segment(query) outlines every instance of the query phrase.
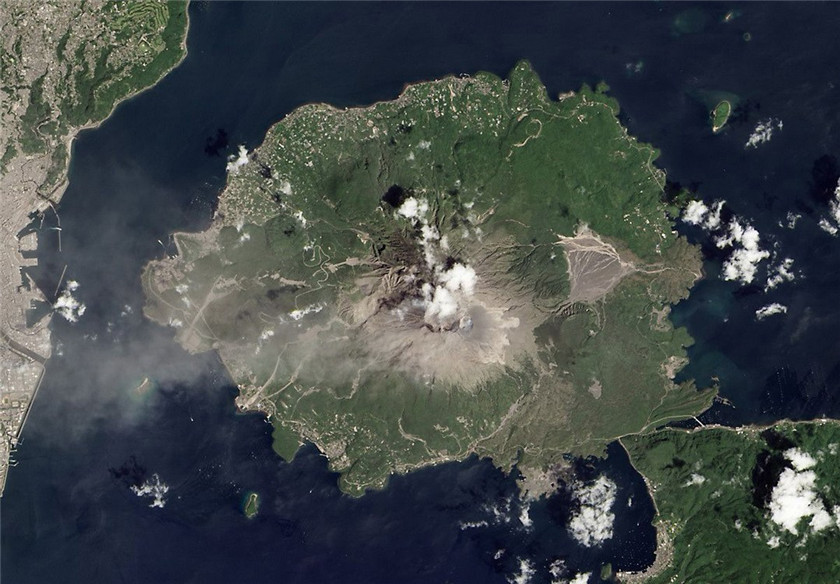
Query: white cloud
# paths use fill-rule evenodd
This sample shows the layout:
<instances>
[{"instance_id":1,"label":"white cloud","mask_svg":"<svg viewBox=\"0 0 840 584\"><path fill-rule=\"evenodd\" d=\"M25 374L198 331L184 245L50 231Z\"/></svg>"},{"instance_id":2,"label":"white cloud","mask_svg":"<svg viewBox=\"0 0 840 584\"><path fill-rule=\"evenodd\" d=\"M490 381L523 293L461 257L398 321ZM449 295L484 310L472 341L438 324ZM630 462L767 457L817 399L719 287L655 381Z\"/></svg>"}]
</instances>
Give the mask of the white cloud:
<instances>
[{"instance_id":1,"label":"white cloud","mask_svg":"<svg viewBox=\"0 0 840 584\"><path fill-rule=\"evenodd\" d=\"M240 144L237 155L231 155L228 160L229 160L226 166L227 173L236 174L240 168L249 162L248 153L246 147Z\"/></svg>"},{"instance_id":2,"label":"white cloud","mask_svg":"<svg viewBox=\"0 0 840 584\"><path fill-rule=\"evenodd\" d=\"M428 245L440 239L440 235L436 227L427 224L423 224L421 228L421 233L423 240L424 244Z\"/></svg>"},{"instance_id":3,"label":"white cloud","mask_svg":"<svg viewBox=\"0 0 840 584\"><path fill-rule=\"evenodd\" d=\"M721 214L722 208L725 202L724 200L717 200L713 205L703 226L708 230L713 230L718 229L721 225Z\"/></svg>"},{"instance_id":4,"label":"white cloud","mask_svg":"<svg viewBox=\"0 0 840 584\"><path fill-rule=\"evenodd\" d=\"M733 251L723 264L723 276L725 280L740 282L744 284L749 284L754 280L758 264L763 260L769 257L770 253L760 247L760 234L755 228L748 224L742 224L735 218L730 221L727 232L716 239L716 246L721 249L731 247Z\"/></svg>"},{"instance_id":5,"label":"white cloud","mask_svg":"<svg viewBox=\"0 0 840 584\"><path fill-rule=\"evenodd\" d=\"M830 203L829 208L831 217L835 224L840 224L840 182L839 180L838 185L835 189L834 197Z\"/></svg>"},{"instance_id":6,"label":"white cloud","mask_svg":"<svg viewBox=\"0 0 840 584\"><path fill-rule=\"evenodd\" d=\"M64 289L53 305L54 310L68 321L75 323L86 312L86 306L75 298L72 293L79 288L79 283L73 280L69 280Z\"/></svg>"},{"instance_id":7,"label":"white cloud","mask_svg":"<svg viewBox=\"0 0 840 584\"><path fill-rule=\"evenodd\" d=\"M769 507L772 521L794 535L798 535L798 525L801 520L811 517L809 525L815 533L835 523L816 493L816 473L811 469L817 464L813 456L797 448L791 448L784 453L794 468L787 468L782 471L777 484L772 491Z\"/></svg>"},{"instance_id":8,"label":"white cloud","mask_svg":"<svg viewBox=\"0 0 840 584\"><path fill-rule=\"evenodd\" d=\"M751 147L755 148L759 145L769 141L772 137L775 130L782 130L783 126L783 122L780 120L772 118L767 118L766 120L760 121L756 126L745 145L745 149Z\"/></svg>"},{"instance_id":9,"label":"white cloud","mask_svg":"<svg viewBox=\"0 0 840 584\"><path fill-rule=\"evenodd\" d=\"M489 525L487 521L481 520L482 521L467 522L463 521L459 523L460 530L472 529L486 527Z\"/></svg>"},{"instance_id":10,"label":"white cloud","mask_svg":"<svg viewBox=\"0 0 840 584\"><path fill-rule=\"evenodd\" d=\"M154 508L163 508L165 505L165 496L169 490L169 486L163 483L156 472L151 478L139 486L131 486L131 490L139 497L147 497L153 500L148 506Z\"/></svg>"},{"instance_id":11,"label":"white cloud","mask_svg":"<svg viewBox=\"0 0 840 584\"><path fill-rule=\"evenodd\" d=\"M701 485L706 482L706 477L696 473L692 473L690 479L682 486L689 487L687 486Z\"/></svg>"},{"instance_id":12,"label":"white cloud","mask_svg":"<svg viewBox=\"0 0 840 584\"><path fill-rule=\"evenodd\" d=\"M835 188L834 197L831 207L832 216L836 222L840 223L840 179L838 179L838 182Z\"/></svg>"},{"instance_id":13,"label":"white cloud","mask_svg":"<svg viewBox=\"0 0 840 584\"><path fill-rule=\"evenodd\" d=\"M397 210L398 213L406 218L419 220L425 216L429 208L428 202L425 200L419 200L414 197L409 197L403 201L402 205Z\"/></svg>"},{"instance_id":14,"label":"white cloud","mask_svg":"<svg viewBox=\"0 0 840 584\"><path fill-rule=\"evenodd\" d=\"M798 534L797 525L802 518L815 516L819 512L825 512L820 502L816 500L814 488L816 476L813 471L798 473L791 469L785 469L780 476L778 482L771 495L770 509L771 513L771 520L793 534Z\"/></svg>"},{"instance_id":15,"label":"white cloud","mask_svg":"<svg viewBox=\"0 0 840 584\"><path fill-rule=\"evenodd\" d=\"M726 280L749 284L754 280L759 263L770 256L769 252L760 247L760 236L757 230L749 224L741 223L737 216L724 225L721 217L724 200L716 200L710 208L701 201L691 200L683 211L682 220L689 224L696 225L715 235L714 240L719 249L731 248L731 252L724 262L722 277ZM793 274L786 270L792 265L793 259L788 263L777 267L777 273L767 281L774 286L785 279L793 279ZM778 277L783 279L777 282Z\"/></svg>"},{"instance_id":16,"label":"white cloud","mask_svg":"<svg viewBox=\"0 0 840 584\"><path fill-rule=\"evenodd\" d=\"M691 200L683 211L683 221L690 224L700 226L709 231L713 231L719 229L721 225L721 213L725 200L717 200L713 203L711 209L701 201Z\"/></svg>"},{"instance_id":17,"label":"white cloud","mask_svg":"<svg viewBox=\"0 0 840 584\"><path fill-rule=\"evenodd\" d=\"M827 219L822 217L819 222L819 227L831 235L836 235L840 230Z\"/></svg>"},{"instance_id":18,"label":"white cloud","mask_svg":"<svg viewBox=\"0 0 840 584\"><path fill-rule=\"evenodd\" d=\"M433 296L426 306L426 311L425 315L427 321L442 323L448 321L457 314L459 306L458 300L452 292L445 287L441 286L435 287Z\"/></svg>"},{"instance_id":19,"label":"white cloud","mask_svg":"<svg viewBox=\"0 0 840 584\"><path fill-rule=\"evenodd\" d=\"M536 573L533 563L526 559L519 559L519 571L511 576L508 576L507 580L512 584L528 584L531 580L532 576Z\"/></svg>"},{"instance_id":20,"label":"white cloud","mask_svg":"<svg viewBox=\"0 0 840 584\"><path fill-rule=\"evenodd\" d=\"M468 522L463 521L459 523L462 530L486 527L492 525L510 524L513 517L512 510L512 496L491 505L483 505L483 511L489 515L489 520L480 520Z\"/></svg>"},{"instance_id":21,"label":"white cloud","mask_svg":"<svg viewBox=\"0 0 840 584\"><path fill-rule=\"evenodd\" d=\"M819 222L819 226L825 231L832 235L836 235L840 229L837 228L840 226L840 179L835 189L833 198L829 203L829 218L822 218Z\"/></svg>"},{"instance_id":22,"label":"white cloud","mask_svg":"<svg viewBox=\"0 0 840 584\"><path fill-rule=\"evenodd\" d=\"M455 263L450 269L440 274L439 279L450 291L461 291L468 295L473 295L477 277L474 269L461 263Z\"/></svg>"},{"instance_id":23,"label":"white cloud","mask_svg":"<svg viewBox=\"0 0 840 584\"><path fill-rule=\"evenodd\" d=\"M779 221L778 224L781 227L785 227L789 229L794 229L799 219L803 216L800 214L789 211L786 215L786 222Z\"/></svg>"},{"instance_id":24,"label":"white cloud","mask_svg":"<svg viewBox=\"0 0 840 584\"><path fill-rule=\"evenodd\" d=\"M427 200L413 197L408 197L400 206L397 210L397 214L402 216L414 222L415 226L419 224L422 237L420 243L423 249L427 266L433 269L437 268L439 251L436 242L440 242L441 238L439 231L434 225L430 225L428 218L429 205ZM448 247L448 240L445 246Z\"/></svg>"},{"instance_id":25,"label":"white cloud","mask_svg":"<svg viewBox=\"0 0 840 584\"><path fill-rule=\"evenodd\" d=\"M303 228L306 228L308 222L303 213L304 212L299 210L294 213L294 218L300 223Z\"/></svg>"},{"instance_id":26,"label":"white cloud","mask_svg":"<svg viewBox=\"0 0 840 584\"><path fill-rule=\"evenodd\" d=\"M808 453L794 447L785 451L784 455L792 464L795 470L802 471L813 468L816 464L816 459Z\"/></svg>"},{"instance_id":27,"label":"white cloud","mask_svg":"<svg viewBox=\"0 0 840 584\"><path fill-rule=\"evenodd\" d=\"M834 523L831 516L820 503L821 508L817 510L809 524L815 533L823 530L828 527L833 525Z\"/></svg>"},{"instance_id":28,"label":"white cloud","mask_svg":"<svg viewBox=\"0 0 840 584\"><path fill-rule=\"evenodd\" d=\"M587 584L589 581L591 573L579 573L573 578L569 581L569 584Z\"/></svg>"},{"instance_id":29,"label":"white cloud","mask_svg":"<svg viewBox=\"0 0 840 584\"><path fill-rule=\"evenodd\" d=\"M530 516L530 502L524 502L521 507L519 516L519 520L523 527L527 529L533 526L533 521Z\"/></svg>"},{"instance_id":30,"label":"white cloud","mask_svg":"<svg viewBox=\"0 0 840 584\"><path fill-rule=\"evenodd\" d=\"M298 321L308 314L317 313L322 311L324 307L322 304L315 304L302 309L297 309L290 312L288 314L293 320Z\"/></svg>"},{"instance_id":31,"label":"white cloud","mask_svg":"<svg viewBox=\"0 0 840 584\"><path fill-rule=\"evenodd\" d=\"M773 268L772 268L771 273L767 279L765 287L765 291L775 288L778 285L787 281L793 281L795 276L791 269L794 263L793 258L785 258L782 262Z\"/></svg>"},{"instance_id":32,"label":"white cloud","mask_svg":"<svg viewBox=\"0 0 840 584\"><path fill-rule=\"evenodd\" d=\"M425 299L425 321L430 324L445 328L451 327L457 319L470 319L466 314L466 307L469 303L469 299L474 293L477 277L474 268L458 262L447 271L436 271L437 284L433 286L427 282L423 287Z\"/></svg>"},{"instance_id":33,"label":"white cloud","mask_svg":"<svg viewBox=\"0 0 840 584\"><path fill-rule=\"evenodd\" d=\"M613 526L615 517L611 510L615 500L617 489L614 482L602 475L597 480L590 484L576 484L574 489L579 508L572 516L568 529L573 538L581 544L587 547L595 546L613 537Z\"/></svg>"},{"instance_id":34,"label":"white cloud","mask_svg":"<svg viewBox=\"0 0 840 584\"><path fill-rule=\"evenodd\" d=\"M682 218L684 222L695 225L699 225L704 219L709 210L707 206L701 201L691 200L683 211L683 216Z\"/></svg>"},{"instance_id":35,"label":"white cloud","mask_svg":"<svg viewBox=\"0 0 840 584\"><path fill-rule=\"evenodd\" d=\"M565 570L565 564L564 560L560 559L556 559L550 564L549 569L549 573L553 578L557 579L562 575Z\"/></svg>"},{"instance_id":36,"label":"white cloud","mask_svg":"<svg viewBox=\"0 0 840 584\"><path fill-rule=\"evenodd\" d=\"M755 311L756 318L759 320L762 320L770 316L780 314L785 314L788 310L786 306L778 303L771 303L760 308Z\"/></svg>"},{"instance_id":37,"label":"white cloud","mask_svg":"<svg viewBox=\"0 0 840 584\"><path fill-rule=\"evenodd\" d=\"M453 330L455 323L460 320L462 329L468 328L471 322L466 311L470 297L474 294L477 278L475 269L459 261L445 270L443 260L449 247L448 238L441 236L437 227L429 222L429 203L424 199L409 197L403 201L395 213L412 221L415 227L420 226L419 243L423 250L426 264L433 272L433 282L426 282L421 289L424 297L415 304L425 310L424 322L441 329Z\"/></svg>"}]
</instances>

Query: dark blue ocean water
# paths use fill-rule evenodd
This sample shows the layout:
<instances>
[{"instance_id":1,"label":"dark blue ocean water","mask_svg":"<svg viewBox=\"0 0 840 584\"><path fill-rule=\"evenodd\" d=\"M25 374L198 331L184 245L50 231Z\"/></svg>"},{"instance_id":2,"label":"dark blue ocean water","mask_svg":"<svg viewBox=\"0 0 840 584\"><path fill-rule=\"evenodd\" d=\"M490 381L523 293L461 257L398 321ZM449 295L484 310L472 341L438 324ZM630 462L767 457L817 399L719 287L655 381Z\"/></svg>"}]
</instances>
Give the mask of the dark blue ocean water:
<instances>
[{"instance_id":1,"label":"dark blue ocean water","mask_svg":"<svg viewBox=\"0 0 840 584\"><path fill-rule=\"evenodd\" d=\"M534 563L533 583L549 581L548 565L563 558L570 573L596 571L608 561L617 569L640 569L653 560L652 506L621 448L611 446L607 460L580 465L580 475L606 474L619 484L614 539L595 549L576 546L565 531L569 503L562 495L530 505L531 528L521 525L515 480L477 458L395 477L386 489L355 500L341 495L322 455L307 447L289 464L271 452L270 426L260 416L235 413L235 391L215 355L187 355L171 341L171 332L144 321L139 275L145 262L164 253L170 232L205 226L224 179L225 157L239 144L256 147L269 126L300 104L320 100L347 107L395 97L406 83L484 69L504 76L521 57L530 59L552 95L605 79L622 105L622 119L632 134L662 150L659 166L706 201L724 198L730 211L755 225L767 247L795 260L796 279L769 292L719 280L722 257L702 231L681 228L707 251L706 277L673 315L696 339L685 375L706 384L715 375L732 406L717 405L701 419L735 423L840 413L840 314L836 309L840 276L840 241L816 227L827 208L819 187L834 177L830 157L840 156L840 35L836 34L840 5L744 4L732 23L721 22L728 5L652 4L269 4L192 4L187 59L154 88L121 105L102 127L82 133L74 146L68 191L61 203L62 252L52 231L41 234L39 283L52 294L64 265L88 308L77 324L54 319L55 357L50 363L2 499L2 583L107 582L235 583L290 582L504 582L518 572L522 558ZM743 106L727 131L713 137L699 93L718 89L739 95ZM130 489L156 475L169 486L164 509L153 508ZM756 122L769 117L784 120L784 129L755 150L743 147ZM260 516L248 522L240 510L247 491L261 493ZM772 301L786 304L789 313L757 322L754 310ZM158 380L158 388L140 396L133 390L146 375ZM793 231L777 225L789 210L804 215ZM464 523L485 521L485 527L464 528ZM673 25L681 13L688 27Z\"/></svg>"}]
</instances>

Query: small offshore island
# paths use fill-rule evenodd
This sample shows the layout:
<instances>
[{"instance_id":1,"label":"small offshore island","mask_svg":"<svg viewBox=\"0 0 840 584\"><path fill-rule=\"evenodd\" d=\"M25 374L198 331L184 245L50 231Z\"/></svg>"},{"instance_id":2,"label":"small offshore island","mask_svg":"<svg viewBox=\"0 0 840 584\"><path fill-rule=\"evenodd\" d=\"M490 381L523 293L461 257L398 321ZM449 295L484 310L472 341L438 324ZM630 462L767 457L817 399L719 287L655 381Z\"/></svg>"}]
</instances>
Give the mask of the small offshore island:
<instances>
[{"instance_id":1,"label":"small offshore island","mask_svg":"<svg viewBox=\"0 0 840 584\"><path fill-rule=\"evenodd\" d=\"M258 515L260 503L259 493L254 492L248 492L246 495L243 506L243 512L247 519L252 519Z\"/></svg>"},{"instance_id":2,"label":"small offshore island","mask_svg":"<svg viewBox=\"0 0 840 584\"><path fill-rule=\"evenodd\" d=\"M702 412L715 392L672 381L686 361L684 348L692 342L685 330L672 327L668 307L683 297L700 275L699 251L674 232L663 195L664 173L653 165L657 151L631 138L617 120L618 104L599 87L550 99L530 64L521 62L506 81L487 73L411 85L394 101L345 110L319 104L303 106L270 129L262 147L231 160L229 181L208 231L175 235L179 256L152 262L143 275L148 317L176 329L177 340L190 351L217 350L240 389L239 407L266 411L275 427L275 450L290 460L304 440L313 442L326 454L345 492L356 495L384 485L389 475L474 454L491 457L501 468L519 467L533 496L550 490L548 477L566 454L601 454L607 442Z\"/></svg>"},{"instance_id":3,"label":"small offshore island","mask_svg":"<svg viewBox=\"0 0 840 584\"><path fill-rule=\"evenodd\" d=\"M713 109L710 115L713 133L717 134L722 130L728 121L732 111L732 104L726 100L721 100Z\"/></svg>"}]
</instances>

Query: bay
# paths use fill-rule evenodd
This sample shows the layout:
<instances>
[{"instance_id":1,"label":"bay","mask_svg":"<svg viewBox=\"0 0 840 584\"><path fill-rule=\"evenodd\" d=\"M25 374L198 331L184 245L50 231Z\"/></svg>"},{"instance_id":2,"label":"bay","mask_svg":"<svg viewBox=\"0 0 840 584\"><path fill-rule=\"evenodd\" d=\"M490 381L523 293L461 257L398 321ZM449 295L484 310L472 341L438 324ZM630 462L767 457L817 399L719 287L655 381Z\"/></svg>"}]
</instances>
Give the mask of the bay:
<instances>
[{"instance_id":1,"label":"bay","mask_svg":"<svg viewBox=\"0 0 840 584\"><path fill-rule=\"evenodd\" d=\"M617 569L641 569L653 560L652 504L622 451L613 444L605 461L579 462L580 477L605 474L618 484L614 538L596 549L577 546L566 530L571 502L563 495L529 505L526 526L514 479L481 459L444 465L394 478L386 489L355 500L340 494L321 454L307 446L289 463L271 451L270 427L260 415L236 413L233 386L215 355L187 355L171 341L171 332L151 324L142 317L141 268L149 259L171 251L170 232L205 227L225 178L225 158L240 144L255 148L271 125L300 105L314 101L353 107L396 97L406 83L487 69L503 77L521 57L531 61L552 95L605 79L622 107L622 120L633 135L663 150L659 163L673 180L692 187L706 202L725 198L731 211L757 227L767 248L795 260L796 279L771 291L720 281L722 255L705 232L679 227L706 250L706 278L673 313L696 339L685 375L706 383L719 376L722 393L735 407L717 404L702 420L738 423L839 414L840 344L833 292L838 286L838 241L817 227L827 205L813 195L815 161L840 153L839 64L825 56L838 54L835 5L742 5L737 19L724 23L725 5L683 4L192 3L187 60L153 88L120 105L101 127L81 133L73 148L69 188L61 204L62 252L52 231L41 232L39 285L52 292L64 265L88 310L78 323L53 320L55 351L33 409L2 501L1 574L4 582L504 582L522 572L523 560L533 566L532 582L550 581L549 565L561 558L569 574L597 571L608 561ZM723 134L711 135L706 108L693 95L720 89L739 95L743 105ZM770 142L751 150L743 147L757 123L769 117L785 122ZM155 474L168 487L163 508L149 507L155 498L137 495L131 488L154 483ZM786 304L789 313L758 322L754 311L772 301ZM249 522L241 512L248 491L261 494L260 514ZM782 224L788 211L804 216L792 231ZM146 376L157 382L149 392L134 391ZM692 33L674 25L688 10Z\"/></svg>"}]
</instances>

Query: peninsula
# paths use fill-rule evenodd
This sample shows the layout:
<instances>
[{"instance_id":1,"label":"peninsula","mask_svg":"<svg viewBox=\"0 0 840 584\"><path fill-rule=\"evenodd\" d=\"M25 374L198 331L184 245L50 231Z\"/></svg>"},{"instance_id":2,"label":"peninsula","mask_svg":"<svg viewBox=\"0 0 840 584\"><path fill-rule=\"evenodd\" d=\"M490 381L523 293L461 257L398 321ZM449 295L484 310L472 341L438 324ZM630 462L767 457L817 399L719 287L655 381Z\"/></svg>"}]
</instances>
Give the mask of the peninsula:
<instances>
[{"instance_id":1,"label":"peninsula","mask_svg":"<svg viewBox=\"0 0 840 584\"><path fill-rule=\"evenodd\" d=\"M617 119L618 104L599 86L550 98L530 64L521 62L505 81L487 72L410 85L397 99L362 108L339 109L323 104L303 105L271 128L260 148L231 157L228 182L211 226L205 232L175 234L179 255L150 263L143 276L147 316L174 329L177 340L190 351L217 350L240 390L239 407L267 412L274 426L275 449L289 460L304 440L317 444L341 476L341 488L352 495L383 486L389 475L478 453L506 469L517 463L532 494L544 491L565 453L600 454L610 440L696 414L707 407L714 392L672 382L686 361L684 348L692 342L685 330L672 327L668 312L700 275L700 252L675 233L663 195L664 173L653 165L658 151L631 138Z\"/></svg>"},{"instance_id":2,"label":"peninsula","mask_svg":"<svg viewBox=\"0 0 840 584\"><path fill-rule=\"evenodd\" d=\"M840 498L836 486L840 477L840 421L823 419L805 422L782 421L768 426L729 427L703 426L693 430L667 428L643 435L630 436L620 439L636 468L645 478L658 510L657 527L660 543L657 555L671 561L656 562L644 575L619 574L621 582L732 582L739 581L774 582L836 581L840 568L837 556L840 551Z\"/></svg>"}]
</instances>

